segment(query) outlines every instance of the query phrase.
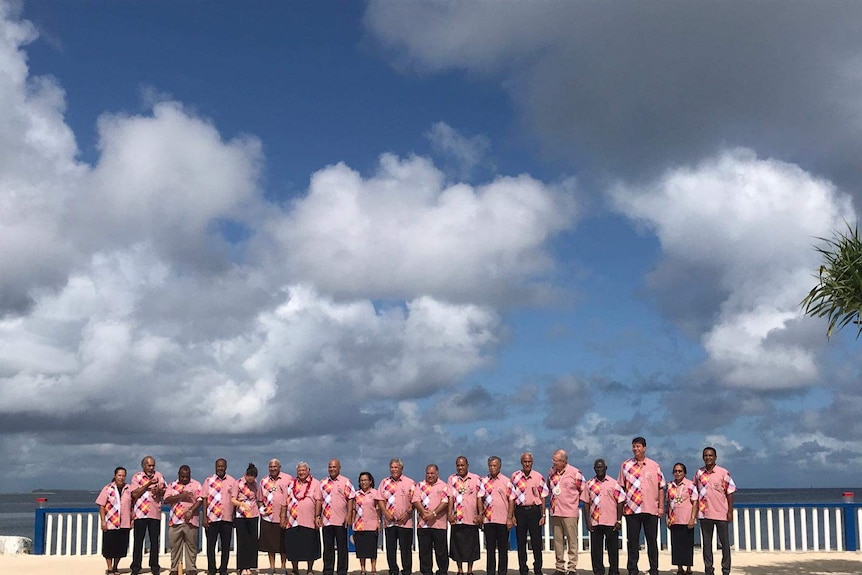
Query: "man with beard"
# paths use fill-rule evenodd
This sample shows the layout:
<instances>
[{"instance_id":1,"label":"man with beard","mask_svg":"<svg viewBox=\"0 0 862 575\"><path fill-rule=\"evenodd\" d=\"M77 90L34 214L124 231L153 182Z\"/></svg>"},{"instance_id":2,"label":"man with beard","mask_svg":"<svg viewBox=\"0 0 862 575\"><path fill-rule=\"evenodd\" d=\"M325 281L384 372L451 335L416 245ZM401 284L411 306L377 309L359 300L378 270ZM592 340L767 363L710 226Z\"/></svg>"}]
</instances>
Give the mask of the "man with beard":
<instances>
[{"instance_id":1,"label":"man with beard","mask_svg":"<svg viewBox=\"0 0 862 575\"><path fill-rule=\"evenodd\" d=\"M165 493L164 502L171 506L169 517L169 531L168 536L171 555L171 575L176 575L182 561L184 572L197 572L196 559L198 552L197 544L200 520L198 511L202 504L202 485L192 478L189 465L182 465L178 470L177 480L168 485Z\"/></svg>"},{"instance_id":2,"label":"man with beard","mask_svg":"<svg viewBox=\"0 0 862 575\"><path fill-rule=\"evenodd\" d=\"M155 461L153 457L148 455L143 458L141 462L142 470L134 475L131 482L134 526L133 557L130 569L132 575L137 575L142 567L144 540L145 536L149 534L150 550L149 565L152 573L157 574L161 570L158 562L160 545L160 524L162 500L165 489L165 482L161 473L155 470Z\"/></svg>"}]
</instances>

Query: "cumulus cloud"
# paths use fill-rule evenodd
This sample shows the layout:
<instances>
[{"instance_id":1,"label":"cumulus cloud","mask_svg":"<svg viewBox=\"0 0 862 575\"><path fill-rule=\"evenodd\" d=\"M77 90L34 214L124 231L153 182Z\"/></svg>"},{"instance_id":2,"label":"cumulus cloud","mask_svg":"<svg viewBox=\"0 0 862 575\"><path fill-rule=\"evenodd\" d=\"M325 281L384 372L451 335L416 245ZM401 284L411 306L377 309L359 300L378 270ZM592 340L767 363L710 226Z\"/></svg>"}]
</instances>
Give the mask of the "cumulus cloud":
<instances>
[{"instance_id":1,"label":"cumulus cloud","mask_svg":"<svg viewBox=\"0 0 862 575\"><path fill-rule=\"evenodd\" d=\"M401 158L385 153L375 174L367 179L344 164L330 166L313 174L307 195L297 201L286 217L270 222L269 231L277 240L276 251L285 256L287 268L294 277L341 297L413 298L428 294L451 301L477 301L497 303L543 297L554 266L546 245L555 234L572 226L575 212L571 197L574 181L549 186L529 176L501 177L483 185L445 184L443 175L428 159L420 157Z\"/></svg>"},{"instance_id":2,"label":"cumulus cloud","mask_svg":"<svg viewBox=\"0 0 862 575\"><path fill-rule=\"evenodd\" d=\"M759 159L749 150L726 151L693 167L675 168L647 186L618 186L611 194L615 208L655 233L661 243L664 259L652 286L666 302L674 302L679 294L699 290L708 281L707 290L717 294L714 308L685 310L710 318L700 336L712 375L726 385L764 389L790 388L812 384L819 372L814 348L794 340L805 335L805 327L798 322L800 297L810 289L812 269L816 268L816 254L811 247L814 238L828 235L854 218L850 198L838 192L830 182L816 178L796 166L779 161ZM709 270L703 277L697 272Z\"/></svg>"},{"instance_id":3,"label":"cumulus cloud","mask_svg":"<svg viewBox=\"0 0 862 575\"><path fill-rule=\"evenodd\" d=\"M591 169L605 169L629 175L662 170L676 162L691 162L726 145L751 147L771 156L799 163L844 183L856 182L860 174L857 159L862 151L862 112L857 95L862 87L859 57L862 40L852 24L862 16L861 6L838 2L799 3L776 10L772 4L744 3L728 5L676 2L648 5L636 1L607 3L563 2L533 3L513 2L412 2L408 4L379 0L369 3L365 18L367 29L393 63L402 69L436 72L454 69L500 81L509 90L527 122L542 138L549 153Z\"/></svg>"}]
</instances>

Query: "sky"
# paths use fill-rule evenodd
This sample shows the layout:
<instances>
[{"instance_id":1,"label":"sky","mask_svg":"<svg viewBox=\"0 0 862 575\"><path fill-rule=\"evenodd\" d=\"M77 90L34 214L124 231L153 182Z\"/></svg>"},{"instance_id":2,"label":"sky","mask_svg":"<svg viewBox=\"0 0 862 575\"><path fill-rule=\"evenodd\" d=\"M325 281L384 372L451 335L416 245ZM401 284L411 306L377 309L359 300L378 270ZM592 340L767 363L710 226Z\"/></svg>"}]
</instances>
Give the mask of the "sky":
<instances>
[{"instance_id":1,"label":"sky","mask_svg":"<svg viewBox=\"0 0 862 575\"><path fill-rule=\"evenodd\" d=\"M511 474L525 450L543 472L557 448L588 475L598 456L613 469L629 456L632 437L647 437L647 454L668 470L676 460L698 468L702 447L712 445L741 488L858 486L862 434L859 342L851 328L827 340L825 321L803 316L799 303L816 282L819 240L855 224L862 195L862 34L862 4L839 2L776 3L419 1L319 2L15 2L0 0L0 486L0 493L47 488L99 489L119 464L135 471L148 453L168 478L184 463L201 479L225 456L234 475L277 456L289 472L302 459L321 477L330 458L340 458L345 475L386 475L390 458L403 458L406 475L421 479L426 463L438 463L445 477L463 453L480 474L493 454Z\"/></svg>"}]
</instances>

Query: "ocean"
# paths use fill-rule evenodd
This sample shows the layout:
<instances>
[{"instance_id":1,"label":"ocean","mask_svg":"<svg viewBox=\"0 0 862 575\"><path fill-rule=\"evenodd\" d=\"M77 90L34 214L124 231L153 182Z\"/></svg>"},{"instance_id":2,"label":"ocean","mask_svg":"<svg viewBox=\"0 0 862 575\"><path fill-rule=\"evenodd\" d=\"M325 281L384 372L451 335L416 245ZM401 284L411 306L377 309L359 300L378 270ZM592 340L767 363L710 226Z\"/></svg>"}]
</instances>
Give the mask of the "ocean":
<instances>
[{"instance_id":1,"label":"ocean","mask_svg":"<svg viewBox=\"0 0 862 575\"><path fill-rule=\"evenodd\" d=\"M0 536L24 536L32 539L34 534L34 515L36 497L48 498L47 507L75 507L97 509L94 503L99 491L55 491L57 492L14 494L0 494ZM842 492L855 492L858 501L862 501L862 488L806 488L804 489L741 489L736 493L735 502L740 504L749 503L773 503L777 504L798 503L842 503Z\"/></svg>"}]
</instances>

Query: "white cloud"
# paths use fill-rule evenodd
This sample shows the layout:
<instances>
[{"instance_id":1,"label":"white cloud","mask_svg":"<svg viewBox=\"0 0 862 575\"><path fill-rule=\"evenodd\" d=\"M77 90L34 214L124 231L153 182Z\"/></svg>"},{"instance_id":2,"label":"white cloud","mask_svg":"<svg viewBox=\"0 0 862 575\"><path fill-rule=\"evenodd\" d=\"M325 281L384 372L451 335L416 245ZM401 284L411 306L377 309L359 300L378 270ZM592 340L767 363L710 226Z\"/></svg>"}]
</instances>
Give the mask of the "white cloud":
<instances>
[{"instance_id":1,"label":"white cloud","mask_svg":"<svg viewBox=\"0 0 862 575\"><path fill-rule=\"evenodd\" d=\"M486 161L486 155L490 147L490 142L487 137L480 135L469 137L462 134L444 122L438 122L433 125L426 135L430 141L433 150L451 160L455 165L455 176L459 179L468 180L474 170Z\"/></svg>"},{"instance_id":2,"label":"white cloud","mask_svg":"<svg viewBox=\"0 0 862 575\"><path fill-rule=\"evenodd\" d=\"M772 160L759 160L750 151L738 150L721 154L694 167L670 170L651 184L639 187L619 185L611 194L616 209L654 231L661 243L666 266L683 270L671 275L679 281L658 297L674 298L683 291L716 290L721 294L718 309L694 310L715 317L712 325L701 334L701 341L709 357L709 366L716 377L727 385L762 389L799 387L814 382L818 373L815 351L811 346L792 341L804 328L799 323L799 302L812 285L812 272L817 266L817 253L811 248L817 237L827 236L854 219L850 198L838 192L831 183L814 177L794 165Z\"/></svg>"},{"instance_id":3,"label":"white cloud","mask_svg":"<svg viewBox=\"0 0 862 575\"><path fill-rule=\"evenodd\" d=\"M570 193L573 181L550 187L526 175L500 178L476 187L463 184L444 185L442 173L427 159L416 157L401 159L384 153L377 173L366 180L343 164L328 167L314 174L307 196L297 201L291 213L271 224L271 232L279 239L277 250L286 255L287 268L301 281L311 283L324 291L344 297L413 298L425 295L455 301L498 301L502 299L537 297L554 267L546 248L549 238L573 224L574 210Z\"/></svg>"}]
</instances>

